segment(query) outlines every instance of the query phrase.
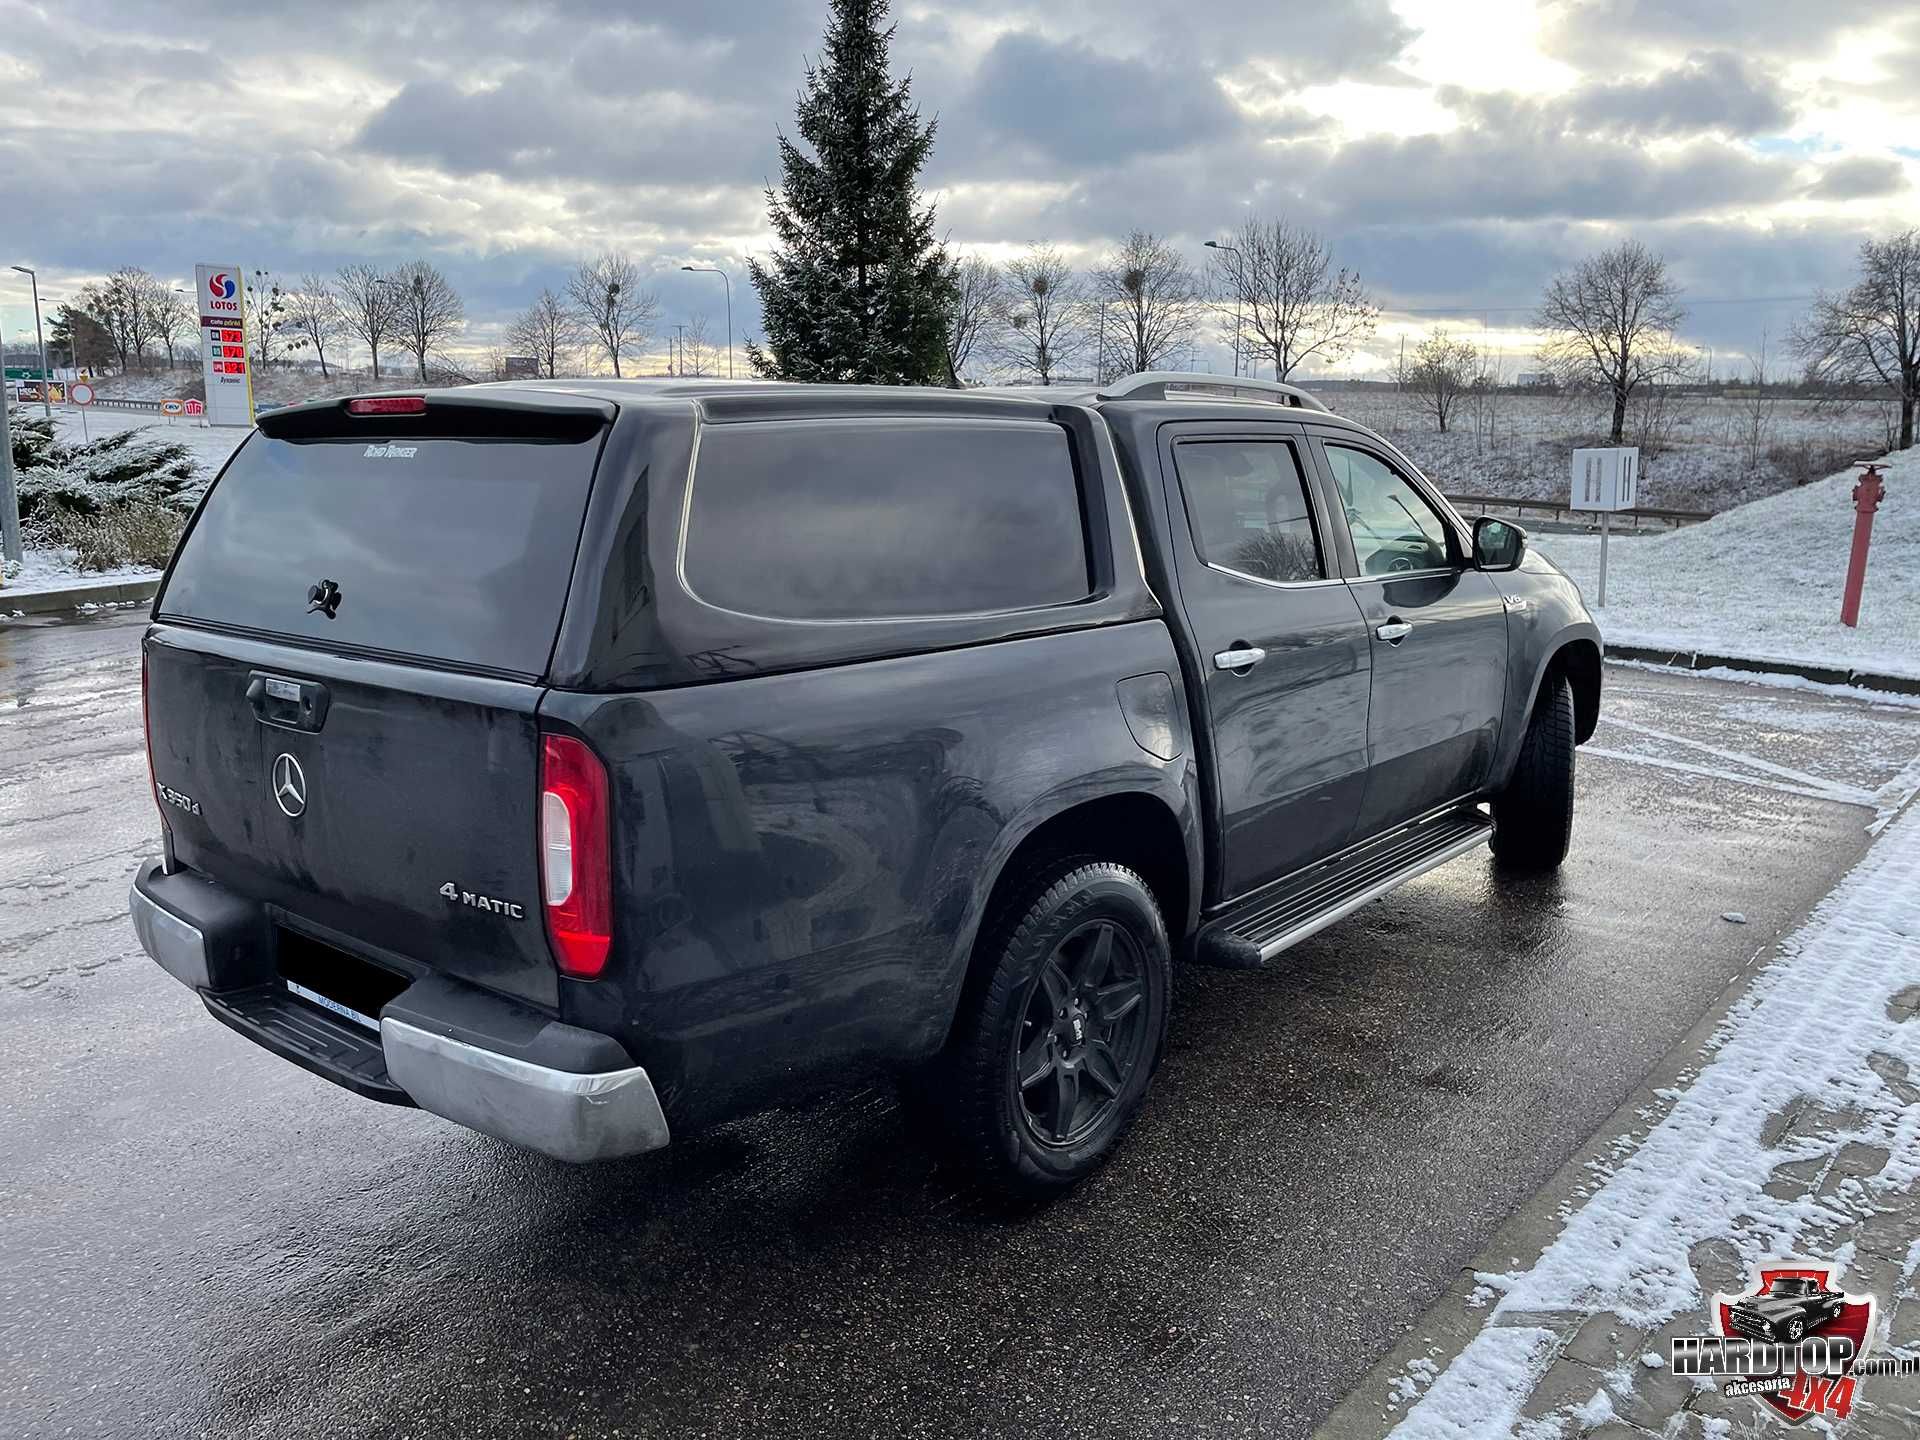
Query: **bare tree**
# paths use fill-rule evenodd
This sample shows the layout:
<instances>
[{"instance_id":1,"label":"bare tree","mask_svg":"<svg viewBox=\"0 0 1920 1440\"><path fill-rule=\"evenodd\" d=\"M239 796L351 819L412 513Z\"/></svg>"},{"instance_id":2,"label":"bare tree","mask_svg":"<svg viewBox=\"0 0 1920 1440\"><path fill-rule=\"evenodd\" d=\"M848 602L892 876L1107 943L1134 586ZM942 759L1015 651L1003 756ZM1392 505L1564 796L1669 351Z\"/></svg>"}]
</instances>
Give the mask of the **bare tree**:
<instances>
[{"instance_id":1,"label":"bare tree","mask_svg":"<svg viewBox=\"0 0 1920 1440\"><path fill-rule=\"evenodd\" d=\"M80 290L80 308L108 334L121 373L133 368L146 368L148 348L155 338L153 306L161 283L141 267L125 266L114 271L105 281L92 283Z\"/></svg>"},{"instance_id":2,"label":"bare tree","mask_svg":"<svg viewBox=\"0 0 1920 1440\"><path fill-rule=\"evenodd\" d=\"M151 329L154 337L166 351L168 370L175 369L179 349L197 329L197 315L183 294L163 280L153 279L147 304L151 317Z\"/></svg>"},{"instance_id":3,"label":"bare tree","mask_svg":"<svg viewBox=\"0 0 1920 1440\"><path fill-rule=\"evenodd\" d=\"M271 362L276 352L276 341L283 339L282 328L287 316L286 295L272 271L257 267L252 273L245 290L247 321L255 351L254 363L257 369L265 369Z\"/></svg>"},{"instance_id":4,"label":"bare tree","mask_svg":"<svg viewBox=\"0 0 1920 1440\"><path fill-rule=\"evenodd\" d=\"M400 334L397 298L380 271L369 263L356 263L341 267L336 279L336 293L344 329L369 348L374 381L381 379L380 347Z\"/></svg>"},{"instance_id":5,"label":"bare tree","mask_svg":"<svg viewBox=\"0 0 1920 1440\"><path fill-rule=\"evenodd\" d=\"M564 356L571 356L581 337L579 322L564 300L547 288L543 288L533 303L512 322L506 332L506 340L516 353L533 357L541 371L549 378L556 378Z\"/></svg>"},{"instance_id":6,"label":"bare tree","mask_svg":"<svg viewBox=\"0 0 1920 1440\"><path fill-rule=\"evenodd\" d=\"M1050 245L1036 244L1005 267L1006 294L997 344L1002 361L1013 371L1042 385L1050 385L1065 364L1084 347L1086 322L1084 290L1065 257Z\"/></svg>"},{"instance_id":7,"label":"bare tree","mask_svg":"<svg viewBox=\"0 0 1920 1440\"><path fill-rule=\"evenodd\" d=\"M986 350L982 343L1001 320L1006 296L1006 281L999 267L983 257L975 255L962 258L954 267L955 299L948 317L946 336L948 382L957 388L976 349Z\"/></svg>"},{"instance_id":8,"label":"bare tree","mask_svg":"<svg viewBox=\"0 0 1920 1440\"><path fill-rule=\"evenodd\" d=\"M465 325L464 304L449 280L429 262L419 258L395 269L386 278L386 288L391 293L397 314L397 330L402 347L415 356L418 380L423 383L428 379L428 358L444 340L458 333Z\"/></svg>"},{"instance_id":9,"label":"bare tree","mask_svg":"<svg viewBox=\"0 0 1920 1440\"><path fill-rule=\"evenodd\" d=\"M1668 276L1663 258L1635 240L1626 240L1581 262L1556 276L1549 284L1534 323L1549 336L1540 352L1541 358L1566 385L1598 387L1612 396L1611 441L1617 445L1622 440L1629 402L1636 390L1683 370L1687 357L1674 340L1674 332L1685 316L1678 286Z\"/></svg>"},{"instance_id":10,"label":"bare tree","mask_svg":"<svg viewBox=\"0 0 1920 1440\"><path fill-rule=\"evenodd\" d=\"M622 375L622 356L643 348L659 313L656 293L640 288L638 270L622 252L612 250L580 263L568 282L568 293L580 322L607 355L617 378Z\"/></svg>"},{"instance_id":11,"label":"bare tree","mask_svg":"<svg viewBox=\"0 0 1920 1440\"><path fill-rule=\"evenodd\" d=\"M1346 357L1356 343L1372 333L1380 311L1355 270L1333 268L1332 253L1324 239L1311 229L1249 216L1235 235L1231 247L1213 251L1212 270L1226 297L1219 310L1241 316L1245 327L1267 352L1275 368L1275 379L1283 381L1307 358L1318 355L1329 361Z\"/></svg>"},{"instance_id":12,"label":"bare tree","mask_svg":"<svg viewBox=\"0 0 1920 1440\"><path fill-rule=\"evenodd\" d=\"M722 358L720 348L713 343L710 334L708 317L702 312L696 312L685 326L680 345L680 374L695 377L717 376L720 372Z\"/></svg>"},{"instance_id":13,"label":"bare tree","mask_svg":"<svg viewBox=\"0 0 1920 1440\"><path fill-rule=\"evenodd\" d=\"M1487 384L1486 364L1480 349L1469 342L1456 339L1443 327L1435 327L1418 345L1406 365L1402 383L1416 396L1421 407L1433 417L1441 434L1447 432L1449 421L1461 399L1476 386Z\"/></svg>"},{"instance_id":14,"label":"bare tree","mask_svg":"<svg viewBox=\"0 0 1920 1440\"><path fill-rule=\"evenodd\" d=\"M1198 279L1176 249L1152 233L1136 230L1092 273L1094 294L1103 307L1111 303L1118 312L1111 330L1103 317L1100 328L1103 353L1097 365L1100 378L1175 367L1176 357L1193 343L1207 308Z\"/></svg>"},{"instance_id":15,"label":"bare tree","mask_svg":"<svg viewBox=\"0 0 1920 1440\"><path fill-rule=\"evenodd\" d=\"M310 271L302 276L296 288L286 294L281 328L291 350L312 347L324 378L330 374L326 353L327 345L339 337L344 324L339 300L325 278Z\"/></svg>"},{"instance_id":16,"label":"bare tree","mask_svg":"<svg viewBox=\"0 0 1920 1440\"><path fill-rule=\"evenodd\" d=\"M1831 383L1885 386L1894 393L1899 415L1897 448L1906 449L1914 445L1916 401L1920 401L1920 229L1910 229L1885 241L1864 240L1860 252L1860 278L1842 295L1820 295L1809 314L1792 337L1813 378Z\"/></svg>"}]
</instances>

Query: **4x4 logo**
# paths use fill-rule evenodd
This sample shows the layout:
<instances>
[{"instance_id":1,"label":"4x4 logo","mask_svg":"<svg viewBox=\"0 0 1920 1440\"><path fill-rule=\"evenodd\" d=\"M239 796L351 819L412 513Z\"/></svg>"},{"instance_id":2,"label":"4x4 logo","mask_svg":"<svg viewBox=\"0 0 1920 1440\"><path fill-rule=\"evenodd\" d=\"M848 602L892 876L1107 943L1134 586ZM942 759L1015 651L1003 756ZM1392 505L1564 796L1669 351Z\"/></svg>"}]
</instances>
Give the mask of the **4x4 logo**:
<instances>
[{"instance_id":1,"label":"4x4 logo","mask_svg":"<svg viewBox=\"0 0 1920 1440\"><path fill-rule=\"evenodd\" d=\"M525 919L525 912L520 904L497 899L462 889L453 882L445 882L437 892L447 900L519 920Z\"/></svg>"},{"instance_id":2,"label":"4x4 logo","mask_svg":"<svg viewBox=\"0 0 1920 1440\"><path fill-rule=\"evenodd\" d=\"M1885 1362L1863 1361L1871 1340L1876 1304L1873 1295L1850 1295L1829 1284L1831 1268L1782 1265L1760 1269L1757 1286L1746 1295L1716 1295L1711 1306L1715 1335L1675 1336L1670 1344L1675 1374L1725 1376L1724 1393L1755 1398L1793 1424L1818 1414L1842 1420L1850 1414L1861 1375L1882 1372Z\"/></svg>"}]
</instances>

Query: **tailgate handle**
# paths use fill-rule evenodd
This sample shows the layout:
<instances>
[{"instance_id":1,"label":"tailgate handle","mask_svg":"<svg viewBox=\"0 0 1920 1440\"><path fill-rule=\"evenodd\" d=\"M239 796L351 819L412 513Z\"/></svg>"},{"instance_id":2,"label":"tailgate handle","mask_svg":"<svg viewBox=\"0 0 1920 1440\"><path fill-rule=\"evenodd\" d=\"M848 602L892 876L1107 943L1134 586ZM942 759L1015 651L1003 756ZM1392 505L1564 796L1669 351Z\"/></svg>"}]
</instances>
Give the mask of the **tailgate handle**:
<instances>
[{"instance_id":1,"label":"tailgate handle","mask_svg":"<svg viewBox=\"0 0 1920 1440\"><path fill-rule=\"evenodd\" d=\"M263 724L309 732L318 732L324 724L330 700L326 686L317 681L303 680L255 671L249 674L246 695L257 719Z\"/></svg>"}]
</instances>

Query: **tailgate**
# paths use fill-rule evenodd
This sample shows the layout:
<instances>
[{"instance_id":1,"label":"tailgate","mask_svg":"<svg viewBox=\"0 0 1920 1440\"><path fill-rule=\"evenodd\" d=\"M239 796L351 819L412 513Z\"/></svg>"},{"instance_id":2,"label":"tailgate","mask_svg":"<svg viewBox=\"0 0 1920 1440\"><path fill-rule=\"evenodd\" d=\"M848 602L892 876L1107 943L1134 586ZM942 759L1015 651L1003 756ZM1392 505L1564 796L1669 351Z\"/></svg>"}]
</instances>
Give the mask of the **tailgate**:
<instances>
[{"instance_id":1,"label":"tailgate","mask_svg":"<svg viewBox=\"0 0 1920 1440\"><path fill-rule=\"evenodd\" d=\"M148 718L154 773L178 861L351 947L553 1006L558 983L544 928L536 833L540 754L537 715L611 407L569 396L451 393L399 398L400 409L359 415L366 400L308 406L268 416L212 486L161 589L147 643Z\"/></svg>"},{"instance_id":2,"label":"tailgate","mask_svg":"<svg viewBox=\"0 0 1920 1440\"><path fill-rule=\"evenodd\" d=\"M369 952L381 951L549 1007L557 1001L557 973L547 947L537 867L536 810L538 782L537 685L330 656L160 624L146 641L155 780L190 804L163 795L177 860L238 892L328 929Z\"/></svg>"}]
</instances>

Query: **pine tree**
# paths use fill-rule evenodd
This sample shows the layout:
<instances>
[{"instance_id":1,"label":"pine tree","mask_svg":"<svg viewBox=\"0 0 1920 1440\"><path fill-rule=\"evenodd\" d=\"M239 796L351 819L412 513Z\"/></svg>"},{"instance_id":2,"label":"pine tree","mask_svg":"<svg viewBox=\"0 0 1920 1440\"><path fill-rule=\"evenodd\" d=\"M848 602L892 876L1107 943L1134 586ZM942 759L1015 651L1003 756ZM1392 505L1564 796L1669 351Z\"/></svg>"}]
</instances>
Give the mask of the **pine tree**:
<instances>
[{"instance_id":1,"label":"pine tree","mask_svg":"<svg viewBox=\"0 0 1920 1440\"><path fill-rule=\"evenodd\" d=\"M778 246L768 262L749 262L762 302L765 347L749 343L749 356L760 374L787 380L908 384L947 383L945 323L956 294L952 263L934 237L934 211L921 203L916 180L931 151L936 126L910 104L910 80L895 81L889 71L889 0L833 0L821 64L809 64L797 111L798 132L813 154L780 134L782 184L766 194Z\"/></svg>"}]
</instances>

